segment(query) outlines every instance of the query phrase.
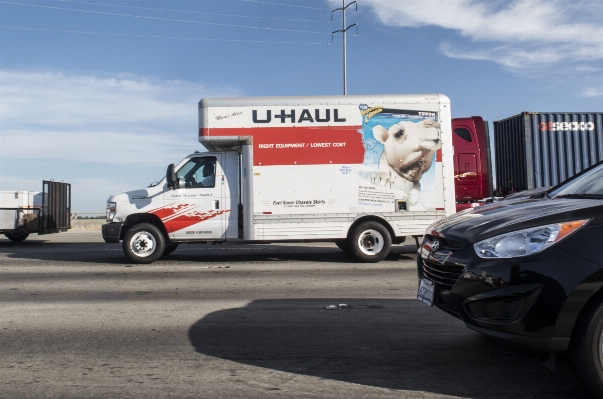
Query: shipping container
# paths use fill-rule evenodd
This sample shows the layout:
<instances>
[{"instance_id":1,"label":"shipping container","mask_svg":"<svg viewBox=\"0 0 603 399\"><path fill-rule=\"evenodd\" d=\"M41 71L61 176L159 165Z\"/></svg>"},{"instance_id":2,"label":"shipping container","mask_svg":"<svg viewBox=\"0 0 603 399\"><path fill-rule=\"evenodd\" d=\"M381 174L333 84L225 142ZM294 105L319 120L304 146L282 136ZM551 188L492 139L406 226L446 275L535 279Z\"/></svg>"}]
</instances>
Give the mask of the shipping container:
<instances>
[{"instance_id":1,"label":"shipping container","mask_svg":"<svg viewBox=\"0 0 603 399\"><path fill-rule=\"evenodd\" d=\"M494 143L495 151L496 183L498 194L505 195L512 192L556 185L561 182L598 162L603 160L603 112L591 113L566 112L555 113L524 112L514 116L494 122Z\"/></svg>"}]
</instances>

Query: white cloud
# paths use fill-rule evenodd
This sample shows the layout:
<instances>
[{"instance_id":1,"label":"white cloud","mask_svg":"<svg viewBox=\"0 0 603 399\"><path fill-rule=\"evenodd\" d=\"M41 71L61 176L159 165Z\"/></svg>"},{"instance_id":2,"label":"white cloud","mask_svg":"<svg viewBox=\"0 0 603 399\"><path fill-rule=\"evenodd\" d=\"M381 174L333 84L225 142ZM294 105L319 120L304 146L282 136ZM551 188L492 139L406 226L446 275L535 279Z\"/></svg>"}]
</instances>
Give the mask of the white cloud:
<instances>
[{"instance_id":1,"label":"white cloud","mask_svg":"<svg viewBox=\"0 0 603 399\"><path fill-rule=\"evenodd\" d=\"M596 88L592 87L590 88L588 88L583 91L582 95L586 97L603 97L603 87Z\"/></svg>"},{"instance_id":2,"label":"white cloud","mask_svg":"<svg viewBox=\"0 0 603 399\"><path fill-rule=\"evenodd\" d=\"M563 61L597 61L603 59L603 20L598 17L603 9L600 0L569 1L561 0L516 0L512 1L438 0L425 1L421 0L371 0L367 3L385 25L405 27L436 26L457 31L462 37L469 39L472 43L456 48L449 43L441 47L449 57L482 60L490 60L512 68L527 68L537 66L551 65Z\"/></svg>"},{"instance_id":3,"label":"white cloud","mask_svg":"<svg viewBox=\"0 0 603 399\"><path fill-rule=\"evenodd\" d=\"M507 67L516 69L542 67L562 62L568 55L575 51L566 45L557 47L556 51L550 51L550 49L537 46L527 46L519 47L511 45L507 45L499 46L487 49L474 48L454 46L449 43L442 43L440 48L444 54L452 58L476 60L484 60L496 62Z\"/></svg>"},{"instance_id":4,"label":"white cloud","mask_svg":"<svg viewBox=\"0 0 603 399\"><path fill-rule=\"evenodd\" d=\"M202 148L198 140L198 101L203 97L238 95L237 89L229 88L211 88L195 82L171 81L126 75L113 77L64 73L60 72L0 70L0 190L41 191L43 179L64 180L72 184L74 211L103 211L105 201L109 194L145 186L162 176L168 163L176 162L195 150Z\"/></svg>"},{"instance_id":5,"label":"white cloud","mask_svg":"<svg viewBox=\"0 0 603 399\"><path fill-rule=\"evenodd\" d=\"M42 191L42 180L32 179L19 177L9 176L0 176L0 191Z\"/></svg>"},{"instance_id":6,"label":"white cloud","mask_svg":"<svg viewBox=\"0 0 603 399\"><path fill-rule=\"evenodd\" d=\"M158 79L128 76L116 77L103 77L68 74L57 72L32 72L0 71L0 159L56 159L118 163L151 163L160 155L162 159L175 153L183 154L193 148L200 148L197 139L197 104L201 97L236 94L236 89L212 89L197 83L178 81L162 81ZM14 151L26 142L28 151Z\"/></svg>"},{"instance_id":7,"label":"white cloud","mask_svg":"<svg viewBox=\"0 0 603 399\"><path fill-rule=\"evenodd\" d=\"M197 139L195 126L191 126L186 132L181 131L176 134L169 131L163 132L151 130L147 133L132 133L125 131L68 131L64 132L49 130L2 130L1 137L0 158L4 160L10 159L26 161L61 159L67 162L97 162L113 164L123 164L154 165L165 162L166 158L172 162L175 158L179 159L189 153L202 148ZM15 151L19 148L25 149L22 151Z\"/></svg>"},{"instance_id":8,"label":"white cloud","mask_svg":"<svg viewBox=\"0 0 603 399\"><path fill-rule=\"evenodd\" d=\"M67 74L60 72L32 72L8 71L2 70L0 74L0 126L2 132L20 129L29 129L54 130L58 132L81 131L110 131L127 133L156 132L160 131L169 134L189 132L192 138L197 128L197 103L203 97L230 95L237 94L236 90L229 88L222 89L207 87L199 83L180 81L163 81L158 79L133 76L106 77L90 75Z\"/></svg>"},{"instance_id":9,"label":"white cloud","mask_svg":"<svg viewBox=\"0 0 603 399\"><path fill-rule=\"evenodd\" d=\"M94 213L100 213L104 212L107 198L112 194L143 187L151 182L144 181L140 181L136 184L122 180L100 179L81 179L70 180L72 192L72 213L77 213L82 214L87 212Z\"/></svg>"}]
</instances>

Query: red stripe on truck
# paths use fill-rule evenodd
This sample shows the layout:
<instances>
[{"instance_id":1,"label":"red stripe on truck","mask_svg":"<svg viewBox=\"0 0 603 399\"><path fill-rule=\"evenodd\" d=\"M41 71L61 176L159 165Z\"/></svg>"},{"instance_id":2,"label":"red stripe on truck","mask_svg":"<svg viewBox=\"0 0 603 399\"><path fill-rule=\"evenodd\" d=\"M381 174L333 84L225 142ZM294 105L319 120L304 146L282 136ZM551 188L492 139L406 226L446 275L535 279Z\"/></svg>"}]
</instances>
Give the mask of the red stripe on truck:
<instances>
[{"instance_id":1,"label":"red stripe on truck","mask_svg":"<svg viewBox=\"0 0 603 399\"><path fill-rule=\"evenodd\" d=\"M148 212L148 213L156 215L160 217L168 233L170 233L187 228L204 221L218 216L231 211L229 210L208 210L206 211L198 210L199 205L193 204L183 204L171 203L164 206Z\"/></svg>"},{"instance_id":2,"label":"red stripe on truck","mask_svg":"<svg viewBox=\"0 0 603 399\"><path fill-rule=\"evenodd\" d=\"M222 128L200 129L199 137L230 136L253 136L254 166L291 165L346 164L362 164L365 151L362 140L362 134L358 132L362 126L345 126L339 127L324 126L320 127L273 127L251 128Z\"/></svg>"}]
</instances>

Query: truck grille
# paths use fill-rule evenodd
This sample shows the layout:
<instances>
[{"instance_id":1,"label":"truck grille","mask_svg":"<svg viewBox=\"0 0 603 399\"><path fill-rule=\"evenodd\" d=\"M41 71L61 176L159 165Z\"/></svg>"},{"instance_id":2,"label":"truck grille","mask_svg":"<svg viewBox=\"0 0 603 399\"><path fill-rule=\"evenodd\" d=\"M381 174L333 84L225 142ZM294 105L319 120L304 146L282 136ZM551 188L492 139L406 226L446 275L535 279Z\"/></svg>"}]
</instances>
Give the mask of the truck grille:
<instances>
[{"instance_id":1,"label":"truck grille","mask_svg":"<svg viewBox=\"0 0 603 399\"><path fill-rule=\"evenodd\" d=\"M438 287L449 291L460 277L464 268L463 266L450 266L438 264L438 263L422 259L422 269L424 277L438 284Z\"/></svg>"}]
</instances>

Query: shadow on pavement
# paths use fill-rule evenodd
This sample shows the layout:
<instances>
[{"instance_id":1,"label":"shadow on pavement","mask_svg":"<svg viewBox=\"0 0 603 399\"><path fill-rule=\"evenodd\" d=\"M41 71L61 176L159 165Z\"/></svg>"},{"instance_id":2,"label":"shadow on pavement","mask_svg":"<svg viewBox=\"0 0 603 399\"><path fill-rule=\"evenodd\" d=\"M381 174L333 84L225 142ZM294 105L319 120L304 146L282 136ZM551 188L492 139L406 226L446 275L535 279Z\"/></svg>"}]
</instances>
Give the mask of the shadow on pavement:
<instances>
[{"instance_id":1,"label":"shadow on pavement","mask_svg":"<svg viewBox=\"0 0 603 399\"><path fill-rule=\"evenodd\" d=\"M66 262L77 262L107 264L115 264L126 263L126 259L120 246L109 246L103 243L89 242L66 242L45 240L40 238L30 238L18 244L8 240L0 240L0 254L4 254L9 259L36 260Z\"/></svg>"},{"instance_id":2,"label":"shadow on pavement","mask_svg":"<svg viewBox=\"0 0 603 399\"><path fill-rule=\"evenodd\" d=\"M218 245L196 244L181 244L177 250L151 265L135 265L139 267L151 267L158 264L175 264L187 262L202 263L206 262L219 263L244 262L264 262L277 260L282 261L301 261L327 263L348 263L353 262L349 256L334 245L330 246L279 245L261 244L253 245L245 244L241 245L231 244ZM34 238L18 243L14 243L8 240L0 240L0 254L4 254L10 259L23 259L111 264L132 264L124 255L121 244L110 244L95 242L70 242L50 241ZM394 246L387 260L407 260L413 258L415 251L414 246Z\"/></svg>"},{"instance_id":3,"label":"shadow on pavement","mask_svg":"<svg viewBox=\"0 0 603 399\"><path fill-rule=\"evenodd\" d=\"M334 299L256 300L245 307L214 312L195 323L189 330L189 340L197 352L219 358L275 370L383 388L486 399L519 397L526 398L582 398L586 395L564 361L559 361L556 373L546 369L521 350L501 344L466 328L463 323L436 309L430 309L415 300L349 299ZM349 309L325 310L326 305L348 303Z\"/></svg>"}]
</instances>

